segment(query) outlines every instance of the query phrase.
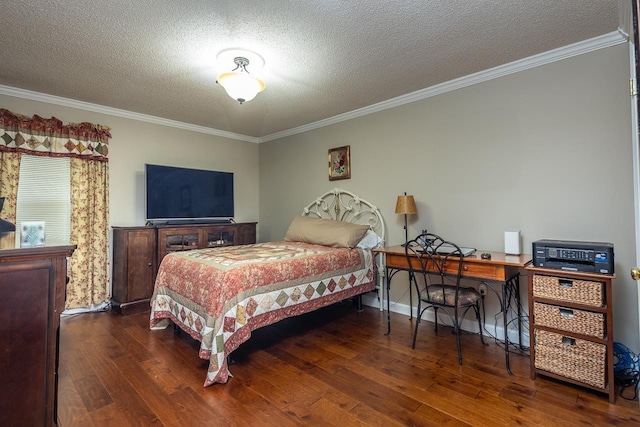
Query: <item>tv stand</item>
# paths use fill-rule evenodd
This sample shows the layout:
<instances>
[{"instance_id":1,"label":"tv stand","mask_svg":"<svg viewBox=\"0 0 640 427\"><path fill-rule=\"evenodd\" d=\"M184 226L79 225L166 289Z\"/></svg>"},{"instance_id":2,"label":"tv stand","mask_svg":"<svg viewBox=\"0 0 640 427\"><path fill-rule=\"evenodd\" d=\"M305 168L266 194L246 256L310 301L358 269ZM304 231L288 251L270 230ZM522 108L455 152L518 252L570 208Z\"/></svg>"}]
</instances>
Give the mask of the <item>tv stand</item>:
<instances>
[{"instance_id":1,"label":"tv stand","mask_svg":"<svg viewBox=\"0 0 640 427\"><path fill-rule=\"evenodd\" d=\"M256 223L232 223L227 220L221 223L210 223L156 224L152 226L128 227L113 227L113 269L112 278L113 286L111 303L113 309L124 315L148 310L158 268L162 260L167 253L187 250L249 244L256 243Z\"/></svg>"}]
</instances>

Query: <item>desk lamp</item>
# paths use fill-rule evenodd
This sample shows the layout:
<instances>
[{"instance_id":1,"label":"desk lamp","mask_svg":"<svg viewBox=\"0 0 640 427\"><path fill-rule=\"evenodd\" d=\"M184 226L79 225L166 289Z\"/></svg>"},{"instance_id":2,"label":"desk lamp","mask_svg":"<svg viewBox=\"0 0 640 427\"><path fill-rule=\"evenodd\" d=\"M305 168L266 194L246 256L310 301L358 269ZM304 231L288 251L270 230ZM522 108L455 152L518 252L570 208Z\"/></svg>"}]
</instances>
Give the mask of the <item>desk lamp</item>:
<instances>
[{"instance_id":1,"label":"desk lamp","mask_svg":"<svg viewBox=\"0 0 640 427\"><path fill-rule=\"evenodd\" d=\"M415 202L413 195L408 195L405 191L404 195L398 195L397 200L395 211L396 214L404 214L404 218L405 222L404 226L405 234L405 244L402 245L405 246L408 240L407 214L416 214L417 210Z\"/></svg>"}]
</instances>

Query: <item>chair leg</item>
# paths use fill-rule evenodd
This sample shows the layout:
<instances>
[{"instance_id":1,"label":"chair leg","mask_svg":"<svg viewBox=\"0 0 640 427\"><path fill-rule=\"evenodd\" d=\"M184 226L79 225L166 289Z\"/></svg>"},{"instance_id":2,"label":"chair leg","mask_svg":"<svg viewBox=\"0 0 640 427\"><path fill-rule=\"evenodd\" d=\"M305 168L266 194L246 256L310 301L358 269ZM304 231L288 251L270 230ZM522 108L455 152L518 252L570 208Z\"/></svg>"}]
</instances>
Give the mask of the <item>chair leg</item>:
<instances>
[{"instance_id":1,"label":"chair leg","mask_svg":"<svg viewBox=\"0 0 640 427\"><path fill-rule=\"evenodd\" d=\"M454 331L456 336L456 340L459 366L460 365L462 365L461 342L460 344L460 330L457 312L457 309L456 311L454 324L455 322Z\"/></svg>"},{"instance_id":2,"label":"chair leg","mask_svg":"<svg viewBox=\"0 0 640 427\"><path fill-rule=\"evenodd\" d=\"M481 343L484 345L488 345L488 344L484 342L483 333L482 324L479 307L477 304L475 307L474 305L474 309L476 312L476 316L478 321L480 334Z\"/></svg>"},{"instance_id":3,"label":"chair leg","mask_svg":"<svg viewBox=\"0 0 640 427\"><path fill-rule=\"evenodd\" d=\"M422 313L421 310L421 301L422 300L418 299L418 302L416 314L416 324L415 324L413 340L412 345L412 349L415 349L417 334L418 327L421 320Z\"/></svg>"},{"instance_id":4,"label":"chair leg","mask_svg":"<svg viewBox=\"0 0 640 427\"><path fill-rule=\"evenodd\" d=\"M438 307L434 306L433 309L434 307L435 327L435 332L437 335L438 327Z\"/></svg>"}]
</instances>

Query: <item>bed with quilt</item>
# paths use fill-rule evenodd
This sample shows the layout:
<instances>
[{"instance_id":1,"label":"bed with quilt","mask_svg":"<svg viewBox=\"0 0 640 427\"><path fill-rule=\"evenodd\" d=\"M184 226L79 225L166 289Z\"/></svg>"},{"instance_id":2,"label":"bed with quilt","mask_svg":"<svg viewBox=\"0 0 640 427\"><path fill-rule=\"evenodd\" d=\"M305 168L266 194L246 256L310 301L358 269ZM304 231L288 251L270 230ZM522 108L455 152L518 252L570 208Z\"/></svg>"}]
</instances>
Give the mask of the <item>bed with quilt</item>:
<instances>
[{"instance_id":1,"label":"bed with quilt","mask_svg":"<svg viewBox=\"0 0 640 427\"><path fill-rule=\"evenodd\" d=\"M204 385L227 382L229 377L228 356L251 336L251 331L289 317L309 312L348 298L357 297L376 288L376 260L371 250L382 245L384 233L384 225L378 209L366 201L344 190L334 189L320 197L304 209L303 215L295 217L282 241L236 246L199 249L170 253L164 257L159 268L151 303L150 325L152 329L164 328L172 322L200 342L199 356L210 361Z\"/></svg>"}]
</instances>

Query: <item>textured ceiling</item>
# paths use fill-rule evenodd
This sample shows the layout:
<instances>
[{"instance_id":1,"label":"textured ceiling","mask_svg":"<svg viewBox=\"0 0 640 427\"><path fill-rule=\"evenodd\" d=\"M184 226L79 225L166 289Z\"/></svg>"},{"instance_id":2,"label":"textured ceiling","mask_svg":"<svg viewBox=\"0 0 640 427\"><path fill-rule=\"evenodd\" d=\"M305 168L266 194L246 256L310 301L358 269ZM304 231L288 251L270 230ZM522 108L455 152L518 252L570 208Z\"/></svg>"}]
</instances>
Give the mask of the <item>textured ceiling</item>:
<instances>
[{"instance_id":1,"label":"textured ceiling","mask_svg":"<svg viewBox=\"0 0 640 427\"><path fill-rule=\"evenodd\" d=\"M0 10L0 84L258 138L299 127L536 54L616 31L618 26L617 1L596 0L313 0L218 0L21 0L5 0ZM217 73L226 71L215 64L216 53L230 47L243 47L260 53L267 63L257 74L267 82L267 89L251 101L239 106L215 81Z\"/></svg>"}]
</instances>

